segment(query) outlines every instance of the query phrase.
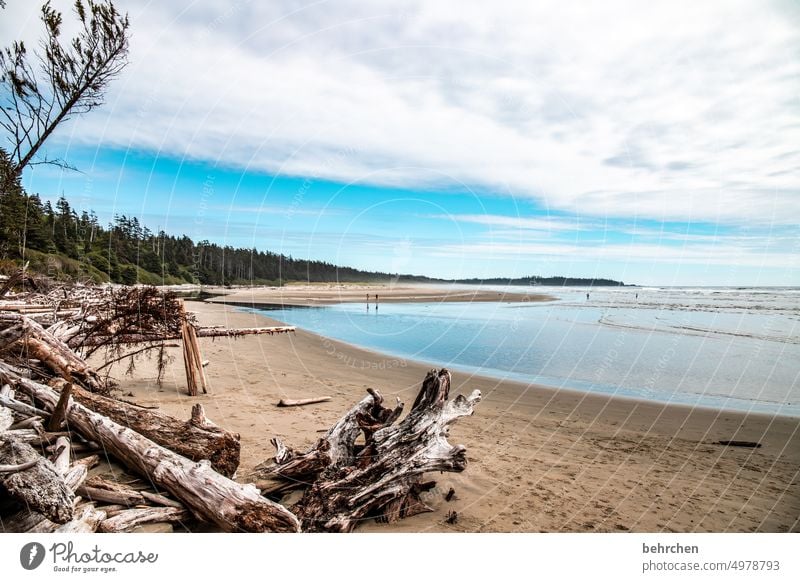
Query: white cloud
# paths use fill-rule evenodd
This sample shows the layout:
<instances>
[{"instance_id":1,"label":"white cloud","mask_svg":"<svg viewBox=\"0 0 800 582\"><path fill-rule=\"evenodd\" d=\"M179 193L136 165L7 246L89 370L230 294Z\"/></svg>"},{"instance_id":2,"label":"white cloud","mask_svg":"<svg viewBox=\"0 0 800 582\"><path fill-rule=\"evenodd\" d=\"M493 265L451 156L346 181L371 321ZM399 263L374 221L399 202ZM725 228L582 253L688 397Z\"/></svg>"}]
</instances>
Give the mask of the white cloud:
<instances>
[{"instance_id":1,"label":"white cloud","mask_svg":"<svg viewBox=\"0 0 800 582\"><path fill-rule=\"evenodd\" d=\"M445 245L432 250L432 255L440 257L468 257L472 260L490 261L506 258L516 258L528 260L537 257L548 257L557 258L572 257L572 262L592 262L598 264L602 261L637 263L684 265L734 265L741 267L796 269L800 267L800 257L795 253L784 251L767 252L745 245L732 245L727 242L715 244L676 246L637 243L592 245L587 244L548 243L526 242L488 242Z\"/></svg>"},{"instance_id":2,"label":"white cloud","mask_svg":"<svg viewBox=\"0 0 800 582\"><path fill-rule=\"evenodd\" d=\"M493 227L502 227L510 229L514 232L530 230L550 232L555 231L563 231L567 232L586 229L589 225L589 221L582 220L578 218L547 217L529 218L518 216L512 216L485 214L472 215L454 214L452 215L434 215L433 218L439 218L456 222L463 222L483 225ZM593 221L591 224L597 225Z\"/></svg>"},{"instance_id":3,"label":"white cloud","mask_svg":"<svg viewBox=\"0 0 800 582\"><path fill-rule=\"evenodd\" d=\"M59 139L157 151L273 173L413 187L473 187L513 196L534 198L545 208L582 215L763 224L800 222L799 184L800 144L800 35L797 21L780 4L754 1L565 3L561 2L319 2L299 7L294 2L161 2L117 0L132 20L131 64L113 87L106 106L62 132ZM17 6L13 24L0 23L2 38L14 38L27 20Z\"/></svg>"}]
</instances>

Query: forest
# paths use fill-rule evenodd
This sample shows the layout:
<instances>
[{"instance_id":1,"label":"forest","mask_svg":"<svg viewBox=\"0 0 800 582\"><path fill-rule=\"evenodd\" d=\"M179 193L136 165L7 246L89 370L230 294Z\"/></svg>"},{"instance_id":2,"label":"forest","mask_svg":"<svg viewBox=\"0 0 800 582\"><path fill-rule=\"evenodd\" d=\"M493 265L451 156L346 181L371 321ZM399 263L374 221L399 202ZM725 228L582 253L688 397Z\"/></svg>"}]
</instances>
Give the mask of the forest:
<instances>
[{"instance_id":1,"label":"forest","mask_svg":"<svg viewBox=\"0 0 800 582\"><path fill-rule=\"evenodd\" d=\"M27 195L17 183L0 191L0 271L10 272L27 262L30 270L56 278L127 284L175 284L190 283L210 285L259 284L281 285L290 281L334 282L376 282L393 280L424 281L428 278L364 271L320 261L297 259L273 252L224 246L206 241L195 242L188 237L152 231L135 217L117 215L111 224L102 225L94 212L77 212L63 196L54 205L34 194Z\"/></svg>"}]
</instances>

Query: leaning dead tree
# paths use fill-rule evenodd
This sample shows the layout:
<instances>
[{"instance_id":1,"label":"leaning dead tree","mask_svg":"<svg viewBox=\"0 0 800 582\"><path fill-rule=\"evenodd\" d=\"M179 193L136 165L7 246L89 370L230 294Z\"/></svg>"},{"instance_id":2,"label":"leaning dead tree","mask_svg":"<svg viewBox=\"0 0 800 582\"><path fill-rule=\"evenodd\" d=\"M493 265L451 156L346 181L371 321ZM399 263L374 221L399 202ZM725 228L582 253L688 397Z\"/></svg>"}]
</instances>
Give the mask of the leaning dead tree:
<instances>
[{"instance_id":1,"label":"leaning dead tree","mask_svg":"<svg viewBox=\"0 0 800 582\"><path fill-rule=\"evenodd\" d=\"M400 401L392 410L383 406L383 397L374 389L338 422L306 453L298 453L288 448L278 439L272 439L278 451L273 462L256 471L263 480L259 485L267 495L280 496L293 489L304 489L303 497L291 508L300 520L303 531L352 531L362 520L373 517L389 522L430 510L420 495L435 486L435 481L426 480L425 474L435 472L459 472L465 469L467 462L465 446L451 446L447 440L450 425L460 417L471 415L482 394L476 390L468 397L461 395L449 400L451 375L445 369L428 373L409 414L398 423L404 407ZM356 442L363 434L363 445Z\"/></svg>"}]
</instances>

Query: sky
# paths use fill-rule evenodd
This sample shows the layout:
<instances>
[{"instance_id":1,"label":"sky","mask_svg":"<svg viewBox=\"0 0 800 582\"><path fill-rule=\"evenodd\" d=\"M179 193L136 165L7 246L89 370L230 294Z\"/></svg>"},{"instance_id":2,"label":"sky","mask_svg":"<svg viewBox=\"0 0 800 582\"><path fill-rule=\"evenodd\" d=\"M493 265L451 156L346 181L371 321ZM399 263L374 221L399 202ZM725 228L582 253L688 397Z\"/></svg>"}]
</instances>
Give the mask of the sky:
<instances>
[{"instance_id":1,"label":"sky","mask_svg":"<svg viewBox=\"0 0 800 582\"><path fill-rule=\"evenodd\" d=\"M103 106L60 127L47 143L47 156L67 159L80 173L40 165L24 173L25 188L52 200L63 194L79 209L94 209L105 222L118 213L138 217L151 228L234 246L251 247L366 269L451 278L556 275L611 278L644 285L800 285L800 4L794 1L617 2L351 1L189 2L117 0L116 6L130 15L132 36L128 66L110 88ZM25 39L34 47L41 30L35 1L9 0L0 15L0 40ZM66 35L75 21L68 1L52 3L64 10Z\"/></svg>"}]
</instances>

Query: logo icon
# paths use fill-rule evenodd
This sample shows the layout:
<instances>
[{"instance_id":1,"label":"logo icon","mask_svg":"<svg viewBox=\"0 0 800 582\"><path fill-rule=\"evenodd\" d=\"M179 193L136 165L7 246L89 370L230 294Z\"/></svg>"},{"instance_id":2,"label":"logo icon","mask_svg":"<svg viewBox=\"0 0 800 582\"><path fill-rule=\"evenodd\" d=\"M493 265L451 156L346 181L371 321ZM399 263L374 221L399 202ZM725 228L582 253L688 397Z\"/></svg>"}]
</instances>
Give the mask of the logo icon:
<instances>
[{"instance_id":1,"label":"logo icon","mask_svg":"<svg viewBox=\"0 0 800 582\"><path fill-rule=\"evenodd\" d=\"M45 557L45 549L43 545L37 542L30 542L23 546L20 552L20 562L23 568L27 570L33 570L40 566Z\"/></svg>"}]
</instances>

